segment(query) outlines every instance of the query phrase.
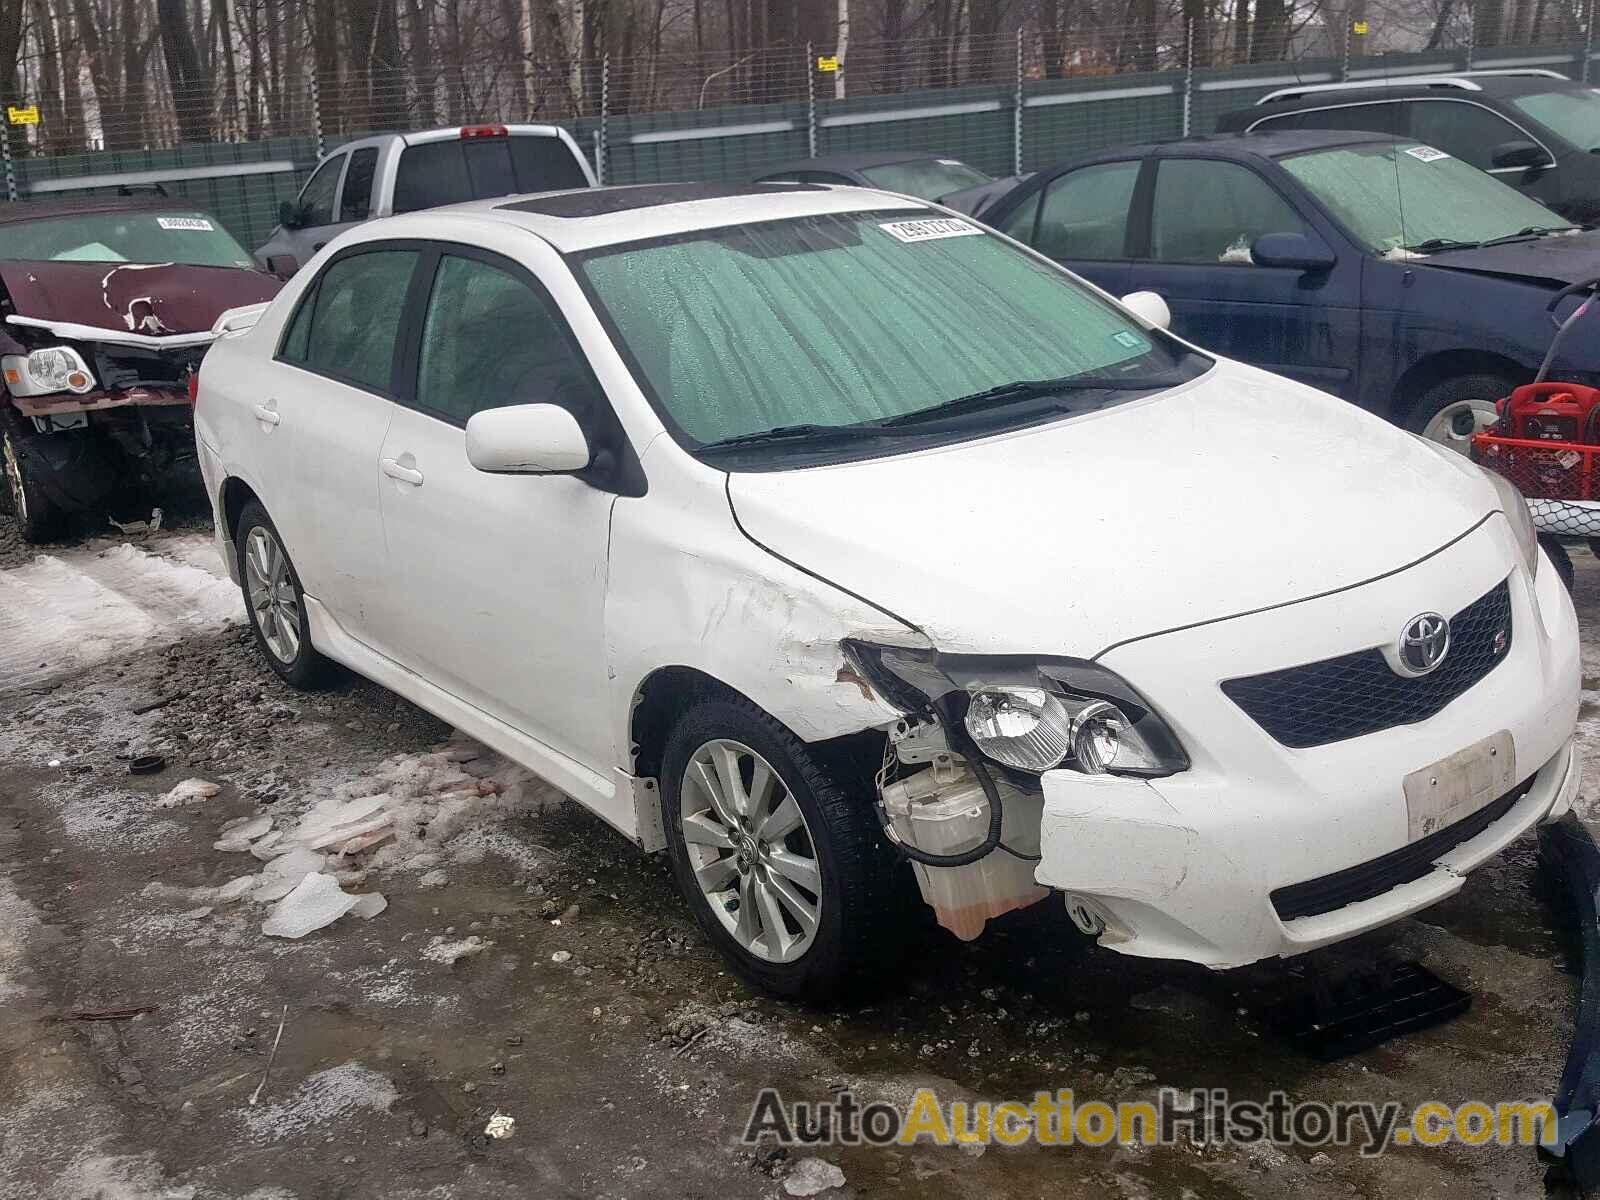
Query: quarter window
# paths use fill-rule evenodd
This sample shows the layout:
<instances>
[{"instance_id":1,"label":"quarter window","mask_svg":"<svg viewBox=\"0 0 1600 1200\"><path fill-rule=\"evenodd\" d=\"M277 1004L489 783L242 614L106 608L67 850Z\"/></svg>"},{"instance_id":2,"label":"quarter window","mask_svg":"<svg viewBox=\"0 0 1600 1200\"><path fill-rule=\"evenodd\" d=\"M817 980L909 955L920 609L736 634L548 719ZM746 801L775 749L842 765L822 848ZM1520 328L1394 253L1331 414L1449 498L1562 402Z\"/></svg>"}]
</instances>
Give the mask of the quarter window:
<instances>
[{"instance_id":1,"label":"quarter window","mask_svg":"<svg viewBox=\"0 0 1600 1200\"><path fill-rule=\"evenodd\" d=\"M1412 105L1412 138L1438 148L1481 169L1491 169L1493 151L1499 145L1509 141L1529 141L1528 136L1502 117L1476 104L1443 100L1419 102Z\"/></svg>"},{"instance_id":2,"label":"quarter window","mask_svg":"<svg viewBox=\"0 0 1600 1200\"><path fill-rule=\"evenodd\" d=\"M565 333L564 323L549 301L519 276L482 260L447 254L440 259L423 328L416 405L454 423L463 424L476 412L491 408L528 403L557 403L569 409L583 422L591 418L596 398L595 385Z\"/></svg>"},{"instance_id":3,"label":"quarter window","mask_svg":"<svg viewBox=\"0 0 1600 1200\"><path fill-rule=\"evenodd\" d=\"M373 180L378 152L376 148L365 148L354 151L351 156L349 168L344 179L340 209L340 220L347 222L365 221L369 215Z\"/></svg>"},{"instance_id":4,"label":"quarter window","mask_svg":"<svg viewBox=\"0 0 1600 1200\"><path fill-rule=\"evenodd\" d=\"M1045 191L1033 244L1037 250L1055 259L1111 260L1125 258L1124 247L1131 200L1141 164L1138 160L1086 166L1052 181Z\"/></svg>"},{"instance_id":5,"label":"quarter window","mask_svg":"<svg viewBox=\"0 0 1600 1200\"><path fill-rule=\"evenodd\" d=\"M1400 135L1404 133L1404 110L1398 102L1335 105L1331 107L1312 109L1257 123L1253 128L1264 130L1353 130Z\"/></svg>"},{"instance_id":6,"label":"quarter window","mask_svg":"<svg viewBox=\"0 0 1600 1200\"><path fill-rule=\"evenodd\" d=\"M302 311L313 306L301 345L301 316L298 312L284 344L283 356L317 372L381 394L390 392L396 342L408 286L419 254L409 250L376 250L348 256L332 263L317 280L315 295L302 302Z\"/></svg>"},{"instance_id":7,"label":"quarter window","mask_svg":"<svg viewBox=\"0 0 1600 1200\"><path fill-rule=\"evenodd\" d=\"M319 226L333 223L334 199L345 157L341 154L329 160L315 172L302 191L299 201L306 226Z\"/></svg>"},{"instance_id":8,"label":"quarter window","mask_svg":"<svg viewBox=\"0 0 1600 1200\"><path fill-rule=\"evenodd\" d=\"M1157 173L1152 216L1152 258L1166 262L1252 265L1250 247L1258 237L1270 233L1305 232L1305 226L1282 197L1250 169L1223 161L1180 159L1161 162Z\"/></svg>"}]
</instances>

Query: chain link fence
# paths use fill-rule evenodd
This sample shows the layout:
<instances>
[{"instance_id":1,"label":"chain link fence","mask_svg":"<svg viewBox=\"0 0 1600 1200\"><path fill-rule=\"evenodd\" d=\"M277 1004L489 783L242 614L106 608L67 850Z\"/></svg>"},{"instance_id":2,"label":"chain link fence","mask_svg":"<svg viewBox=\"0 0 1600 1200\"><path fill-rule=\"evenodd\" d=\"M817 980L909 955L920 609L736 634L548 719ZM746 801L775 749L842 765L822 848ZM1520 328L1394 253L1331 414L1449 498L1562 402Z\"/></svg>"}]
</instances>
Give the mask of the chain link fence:
<instances>
[{"instance_id":1,"label":"chain link fence","mask_svg":"<svg viewBox=\"0 0 1600 1200\"><path fill-rule=\"evenodd\" d=\"M466 66L355 71L306 58L283 82L225 76L202 89L175 93L159 71L149 71L133 95L81 87L74 105L40 103L37 124L3 125L7 196L16 199L155 185L213 211L249 246L260 244L275 224L279 201L293 198L321 153L363 134L495 121L559 123L572 131L606 183L745 178L781 160L845 152L914 149L955 157L993 174L1018 173L1111 145L1210 132L1218 117L1287 84L1402 76L1477 68L1544 67L1587 81L1594 57L1592 22L1596 0L1505 0L1504 8L1437 0L1402 19L1367 0L1367 19L1319 13L1263 32L1258 20L1242 33L1230 21L1187 21L1177 15L1065 33L1027 27L1007 33L892 41L850 40L846 46L784 45L755 50L575 58L516 55Z\"/></svg>"}]
</instances>

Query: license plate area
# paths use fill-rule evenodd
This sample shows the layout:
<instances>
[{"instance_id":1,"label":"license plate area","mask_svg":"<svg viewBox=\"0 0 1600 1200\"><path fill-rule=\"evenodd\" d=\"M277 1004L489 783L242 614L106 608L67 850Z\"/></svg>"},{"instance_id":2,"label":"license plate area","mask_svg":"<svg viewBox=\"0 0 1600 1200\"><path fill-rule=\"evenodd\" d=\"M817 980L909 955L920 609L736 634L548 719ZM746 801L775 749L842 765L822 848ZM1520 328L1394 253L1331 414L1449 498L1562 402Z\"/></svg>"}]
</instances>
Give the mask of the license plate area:
<instances>
[{"instance_id":1,"label":"license plate area","mask_svg":"<svg viewBox=\"0 0 1600 1200\"><path fill-rule=\"evenodd\" d=\"M1501 731L1405 777L1403 785L1408 817L1408 842L1413 842L1469 816L1510 791L1516 782L1515 750L1510 731Z\"/></svg>"}]
</instances>

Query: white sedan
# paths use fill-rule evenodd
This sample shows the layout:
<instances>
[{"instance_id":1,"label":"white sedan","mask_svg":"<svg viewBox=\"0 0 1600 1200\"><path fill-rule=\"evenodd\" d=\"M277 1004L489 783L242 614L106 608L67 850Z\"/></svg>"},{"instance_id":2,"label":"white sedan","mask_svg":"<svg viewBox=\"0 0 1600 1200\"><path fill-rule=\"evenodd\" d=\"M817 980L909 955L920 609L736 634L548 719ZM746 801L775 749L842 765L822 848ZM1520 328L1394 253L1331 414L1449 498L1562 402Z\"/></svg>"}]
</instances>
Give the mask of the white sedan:
<instances>
[{"instance_id":1,"label":"white sedan","mask_svg":"<svg viewBox=\"0 0 1600 1200\"><path fill-rule=\"evenodd\" d=\"M1514 488L1326 394L1202 352L1164 332L1155 296L1118 303L1009 239L908 198L849 188L666 185L490 201L374 222L337 238L267 306L231 314L199 377L196 428L219 539L272 669L299 686L325 679L329 659L371 677L548 778L647 851L666 850L702 928L743 975L777 993L821 999L893 960L909 858L923 897L956 936L1058 892L1081 929L1118 952L1228 966L1304 951L1389 922L1456 892L1467 872L1533 825L1564 813L1577 787L1578 640L1574 610Z\"/></svg>"}]
</instances>

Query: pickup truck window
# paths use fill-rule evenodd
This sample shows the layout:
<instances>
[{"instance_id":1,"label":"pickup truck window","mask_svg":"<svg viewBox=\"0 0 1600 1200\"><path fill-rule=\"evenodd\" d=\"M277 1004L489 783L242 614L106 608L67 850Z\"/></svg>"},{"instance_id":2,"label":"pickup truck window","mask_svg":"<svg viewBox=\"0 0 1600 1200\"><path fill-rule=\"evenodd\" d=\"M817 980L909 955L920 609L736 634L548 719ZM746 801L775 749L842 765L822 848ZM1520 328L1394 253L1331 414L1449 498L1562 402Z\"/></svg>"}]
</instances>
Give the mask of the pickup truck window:
<instances>
[{"instance_id":1,"label":"pickup truck window","mask_svg":"<svg viewBox=\"0 0 1600 1200\"><path fill-rule=\"evenodd\" d=\"M396 176L393 211L399 213L505 195L589 186L588 180L574 154L561 139L544 135L512 135L506 137L437 141L408 146L401 154Z\"/></svg>"},{"instance_id":2,"label":"pickup truck window","mask_svg":"<svg viewBox=\"0 0 1600 1200\"><path fill-rule=\"evenodd\" d=\"M372 187L378 152L374 146L353 151L343 184L340 207L340 220L350 222L366 220L370 214Z\"/></svg>"}]
</instances>

